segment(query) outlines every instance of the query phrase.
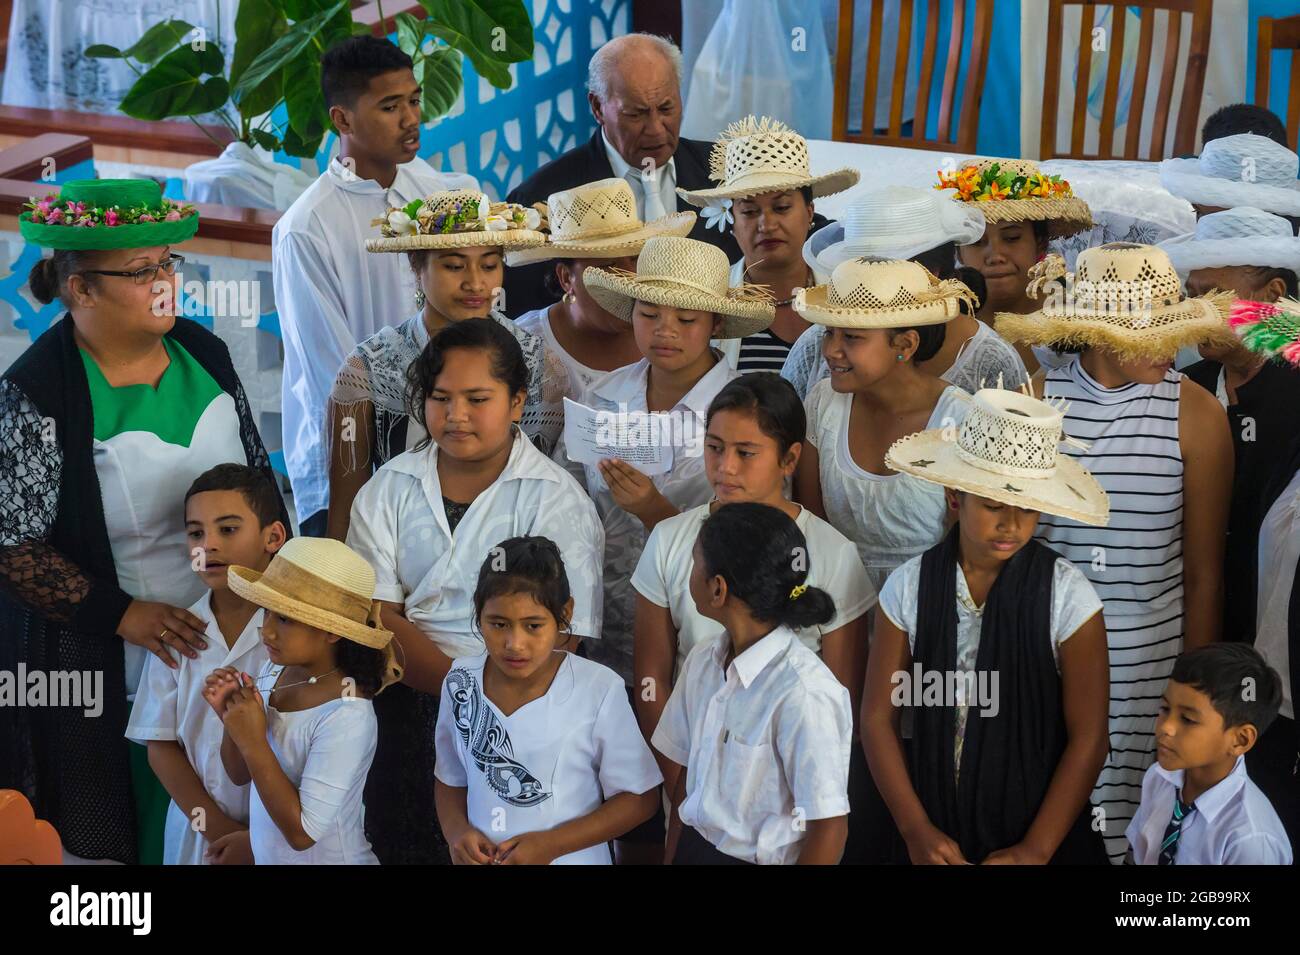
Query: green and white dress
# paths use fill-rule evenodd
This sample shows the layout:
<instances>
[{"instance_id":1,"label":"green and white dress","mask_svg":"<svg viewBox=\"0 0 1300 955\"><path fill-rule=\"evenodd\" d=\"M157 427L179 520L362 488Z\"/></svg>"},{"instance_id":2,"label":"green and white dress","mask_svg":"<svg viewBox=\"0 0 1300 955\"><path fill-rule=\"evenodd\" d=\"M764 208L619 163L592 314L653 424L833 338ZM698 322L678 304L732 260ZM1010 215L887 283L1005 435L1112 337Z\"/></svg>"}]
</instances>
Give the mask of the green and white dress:
<instances>
[{"instance_id":1,"label":"green and white dress","mask_svg":"<svg viewBox=\"0 0 1300 955\"><path fill-rule=\"evenodd\" d=\"M218 463L247 463L235 401L179 343L165 336L163 342L171 360L156 387L145 384L112 387L88 352L81 351L92 402L94 427L93 458L102 496L103 510L120 588L137 599L164 602L187 609L203 595L205 584L193 570L184 525L184 495L195 478ZM134 699L148 651L131 644L125 645L127 698Z\"/></svg>"}]
</instances>

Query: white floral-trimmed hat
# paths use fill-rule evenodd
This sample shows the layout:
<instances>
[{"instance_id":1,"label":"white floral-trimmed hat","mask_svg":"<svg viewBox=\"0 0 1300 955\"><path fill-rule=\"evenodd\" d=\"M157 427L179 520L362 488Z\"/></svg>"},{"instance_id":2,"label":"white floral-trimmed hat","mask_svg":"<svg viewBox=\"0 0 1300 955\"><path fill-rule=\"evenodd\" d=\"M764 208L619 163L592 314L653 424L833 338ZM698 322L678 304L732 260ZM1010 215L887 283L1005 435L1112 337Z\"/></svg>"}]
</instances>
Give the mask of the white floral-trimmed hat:
<instances>
[{"instance_id":1,"label":"white floral-trimmed hat","mask_svg":"<svg viewBox=\"0 0 1300 955\"><path fill-rule=\"evenodd\" d=\"M1300 155L1267 137L1245 133L1212 140L1204 145L1200 157L1167 159L1160 163L1160 182L1168 192L1199 205L1227 208L1250 206L1275 214L1294 216L1300 215Z\"/></svg>"},{"instance_id":2,"label":"white floral-trimmed hat","mask_svg":"<svg viewBox=\"0 0 1300 955\"><path fill-rule=\"evenodd\" d=\"M538 230L542 222L539 210L512 203L491 203L486 195L474 190L462 189L436 192L421 200L414 200L402 209L392 208L370 224L380 227L382 237L368 239L365 246L369 252L403 252L428 249L466 248L495 245L509 250L542 245L546 236Z\"/></svg>"}]
</instances>

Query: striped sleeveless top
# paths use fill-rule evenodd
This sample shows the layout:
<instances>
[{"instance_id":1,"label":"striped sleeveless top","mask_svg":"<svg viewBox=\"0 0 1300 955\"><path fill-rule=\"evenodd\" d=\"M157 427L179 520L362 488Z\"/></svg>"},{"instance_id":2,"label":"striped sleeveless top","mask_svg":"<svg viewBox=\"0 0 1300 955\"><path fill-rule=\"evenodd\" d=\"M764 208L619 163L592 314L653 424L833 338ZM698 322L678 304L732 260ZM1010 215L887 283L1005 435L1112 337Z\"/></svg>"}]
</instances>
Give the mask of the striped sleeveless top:
<instances>
[{"instance_id":1,"label":"striped sleeveless top","mask_svg":"<svg viewBox=\"0 0 1300 955\"><path fill-rule=\"evenodd\" d=\"M1089 443L1089 450L1064 449L1095 476L1110 497L1110 523L1105 527L1091 527L1065 518L1042 514L1036 536L1076 565L1090 579L1104 605L1106 618L1159 615L1171 616L1182 611L1183 466L1178 434L1181 373L1170 369L1156 385L1133 383L1111 389L1096 383L1075 356L1068 364L1047 372L1044 389L1045 397L1066 399L1069 403L1064 422L1065 434Z\"/></svg>"}]
</instances>

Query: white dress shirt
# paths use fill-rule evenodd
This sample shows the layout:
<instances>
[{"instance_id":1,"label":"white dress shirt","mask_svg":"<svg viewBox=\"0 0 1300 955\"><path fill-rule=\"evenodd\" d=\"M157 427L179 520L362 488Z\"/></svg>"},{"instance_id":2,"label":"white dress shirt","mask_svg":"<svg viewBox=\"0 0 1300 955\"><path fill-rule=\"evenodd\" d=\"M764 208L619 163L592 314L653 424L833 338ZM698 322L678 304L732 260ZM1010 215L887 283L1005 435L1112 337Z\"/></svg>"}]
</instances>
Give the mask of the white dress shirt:
<instances>
[{"instance_id":1,"label":"white dress shirt","mask_svg":"<svg viewBox=\"0 0 1300 955\"><path fill-rule=\"evenodd\" d=\"M1265 661L1281 675L1282 695L1280 715L1295 720L1295 705L1289 672L1289 616L1290 596L1300 556L1300 472L1296 473L1286 488L1274 502L1261 523L1258 550L1257 630L1254 645Z\"/></svg>"},{"instance_id":2,"label":"white dress shirt","mask_svg":"<svg viewBox=\"0 0 1300 955\"><path fill-rule=\"evenodd\" d=\"M282 413L283 448L299 519L305 519L328 506L328 473L324 432L326 402L338 371L355 346L382 328L405 320L414 305L415 279L405 254L366 252L364 242L380 233L371 221L382 216L389 206L399 207L441 189L478 188L475 178L460 173L440 173L418 158L398 166L395 180L387 191L374 180L362 180L336 159L285 213L273 228L272 271L283 346Z\"/></svg>"},{"instance_id":3,"label":"white dress shirt","mask_svg":"<svg viewBox=\"0 0 1300 955\"><path fill-rule=\"evenodd\" d=\"M1231 772L1222 780L1193 800L1195 808L1182 822L1174 861L1176 865L1223 865L1246 864L1291 865L1292 851L1285 829L1268 799L1248 777L1244 755L1238 757ZM1167 771L1157 762L1148 768L1143 780L1141 803L1126 832L1135 863L1142 865L1156 865L1176 796L1184 787L1184 770Z\"/></svg>"},{"instance_id":4,"label":"white dress shirt","mask_svg":"<svg viewBox=\"0 0 1300 955\"><path fill-rule=\"evenodd\" d=\"M700 614L689 591L689 580L693 567L693 548L700 529L710 513L710 504L704 504L660 522L651 532L630 583L650 603L670 609L677 645L674 675L678 674L687 656L697 643L713 640L725 633L721 624ZM807 584L824 590L835 600L835 616L826 623L795 631L802 644L819 654L823 636L845 626L863 616L876 604L877 596L852 542L807 509L801 508L795 522L807 541L809 560Z\"/></svg>"},{"instance_id":5,"label":"white dress shirt","mask_svg":"<svg viewBox=\"0 0 1300 955\"><path fill-rule=\"evenodd\" d=\"M188 609L203 622L208 649L198 650L195 658L177 654L178 669L167 667L158 657L150 653L125 732L127 738L143 745L150 741L169 740L179 743L206 792L228 818L247 824L249 809L249 785L235 785L225 771L219 752L224 730L221 719L201 695L206 677L219 667L231 667L250 674L259 673L269 659L259 631L265 611L257 609L233 645L228 647L211 609L211 590ZM168 807L164 831L163 864L205 864L206 838L192 827L192 820L172 801Z\"/></svg>"},{"instance_id":6,"label":"white dress shirt","mask_svg":"<svg viewBox=\"0 0 1300 955\"><path fill-rule=\"evenodd\" d=\"M546 694L506 715L483 692L483 669L489 665L487 653L459 659L444 681L436 728L436 776L445 785L465 789L468 822L497 844L522 833L548 830L591 814L615 794L648 792L663 782L658 766L639 729L621 679L609 668L566 652ZM554 859L553 864L613 864L608 846L604 842Z\"/></svg>"},{"instance_id":7,"label":"white dress shirt","mask_svg":"<svg viewBox=\"0 0 1300 955\"><path fill-rule=\"evenodd\" d=\"M723 853L756 864L791 864L797 861L807 821L842 816L850 812L847 793L852 727L850 695L815 653L804 646L788 627L781 626L756 642L727 664L730 636L697 644L688 657L652 738L652 746L686 769L686 791L678 816Z\"/></svg>"},{"instance_id":8,"label":"white dress shirt","mask_svg":"<svg viewBox=\"0 0 1300 955\"><path fill-rule=\"evenodd\" d=\"M543 454L516 427L514 445L502 474L472 502L453 533L449 529L436 463L437 445L400 454L381 467L359 492L352 507L348 542L376 571L375 599L403 604L406 617L452 659L482 653L485 647L474 623L473 598L481 566L493 547L511 538L524 535L549 537L560 549L574 602L572 633L593 639L601 636L602 598L600 568L604 537L594 505L570 475Z\"/></svg>"},{"instance_id":9,"label":"white dress shirt","mask_svg":"<svg viewBox=\"0 0 1300 955\"><path fill-rule=\"evenodd\" d=\"M650 222L676 211L677 205L675 159L671 157L665 166L647 174L643 168L632 167L610 143L602 128L601 137L614 177L621 178L629 183L636 201L638 214L642 222Z\"/></svg>"}]
</instances>

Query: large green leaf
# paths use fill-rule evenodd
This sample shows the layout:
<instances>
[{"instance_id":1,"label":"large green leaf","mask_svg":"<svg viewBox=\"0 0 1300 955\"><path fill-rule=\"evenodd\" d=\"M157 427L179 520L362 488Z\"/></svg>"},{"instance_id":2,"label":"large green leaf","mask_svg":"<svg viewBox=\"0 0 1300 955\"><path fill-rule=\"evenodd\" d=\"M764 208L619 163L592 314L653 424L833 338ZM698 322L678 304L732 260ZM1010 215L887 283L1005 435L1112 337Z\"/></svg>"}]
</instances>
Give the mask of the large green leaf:
<instances>
[{"instance_id":1,"label":"large green leaf","mask_svg":"<svg viewBox=\"0 0 1300 955\"><path fill-rule=\"evenodd\" d=\"M459 51L445 47L438 47L424 57L420 65L420 81L422 89L422 122L429 122L448 113L454 105L461 92L463 82L461 56Z\"/></svg>"},{"instance_id":2,"label":"large green leaf","mask_svg":"<svg viewBox=\"0 0 1300 955\"><path fill-rule=\"evenodd\" d=\"M303 20L297 22L260 54L247 66L234 88L234 92L238 96L255 89L270 75L279 71L307 48L329 20L341 11L348 9L348 0L340 0L340 2Z\"/></svg>"},{"instance_id":3,"label":"large green leaf","mask_svg":"<svg viewBox=\"0 0 1300 955\"><path fill-rule=\"evenodd\" d=\"M90 58L123 58L124 55L122 51L115 47L107 44L95 44L88 47L83 51L83 55Z\"/></svg>"},{"instance_id":4,"label":"large green leaf","mask_svg":"<svg viewBox=\"0 0 1300 955\"><path fill-rule=\"evenodd\" d=\"M140 77L127 93L118 108L126 115L143 120L158 120L175 116L192 116L214 111L226 103L230 94L229 86L222 72L224 59L216 44L208 43L198 52L186 44L168 54ZM203 75L211 75L210 79L203 81Z\"/></svg>"},{"instance_id":5,"label":"large green leaf","mask_svg":"<svg viewBox=\"0 0 1300 955\"><path fill-rule=\"evenodd\" d=\"M273 152L277 151L281 146L280 141L274 134L262 129L254 129L250 131L250 136L257 145L268 151Z\"/></svg>"},{"instance_id":6,"label":"large green leaf","mask_svg":"<svg viewBox=\"0 0 1300 955\"><path fill-rule=\"evenodd\" d=\"M229 81L237 89L241 77L256 58L288 30L288 24L276 0L240 0L235 24L235 47L231 65ZM255 88L237 96L239 113L248 119L270 111L282 97L281 73L274 72Z\"/></svg>"},{"instance_id":7,"label":"large green leaf","mask_svg":"<svg viewBox=\"0 0 1300 955\"><path fill-rule=\"evenodd\" d=\"M301 136L291 128L287 128L284 133L282 144L282 148L288 155L298 158L314 158L319 149L324 133L323 129L310 136Z\"/></svg>"},{"instance_id":8,"label":"large green leaf","mask_svg":"<svg viewBox=\"0 0 1300 955\"><path fill-rule=\"evenodd\" d=\"M489 58L463 35L453 29L435 21L430 26L430 31L451 47L464 53L472 62L478 74L499 89L508 89L511 84L511 77L507 65L494 59Z\"/></svg>"},{"instance_id":9,"label":"large green leaf","mask_svg":"<svg viewBox=\"0 0 1300 955\"><path fill-rule=\"evenodd\" d=\"M419 0L434 21L445 32L438 32L451 45L463 51L479 70L480 59L504 63L522 62L532 58L534 50L533 28L528 12L522 0ZM460 38L459 43L448 38L448 32Z\"/></svg>"},{"instance_id":10,"label":"large green leaf","mask_svg":"<svg viewBox=\"0 0 1300 955\"><path fill-rule=\"evenodd\" d=\"M308 49L285 66L282 74L284 84L286 108L290 126L300 137L309 138L314 135L319 138L328 124L328 113L321 86L321 71L319 59L313 50Z\"/></svg>"},{"instance_id":11,"label":"large green leaf","mask_svg":"<svg viewBox=\"0 0 1300 955\"><path fill-rule=\"evenodd\" d=\"M420 52L420 48L426 34L423 20L408 13L403 12L395 15L394 19L396 24L397 40L398 47L413 58Z\"/></svg>"},{"instance_id":12,"label":"large green leaf","mask_svg":"<svg viewBox=\"0 0 1300 955\"><path fill-rule=\"evenodd\" d=\"M150 27L136 43L122 51L124 56L146 63L153 63L184 41L195 28L185 21L170 19Z\"/></svg>"}]
</instances>

